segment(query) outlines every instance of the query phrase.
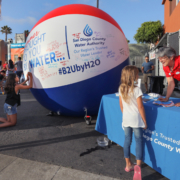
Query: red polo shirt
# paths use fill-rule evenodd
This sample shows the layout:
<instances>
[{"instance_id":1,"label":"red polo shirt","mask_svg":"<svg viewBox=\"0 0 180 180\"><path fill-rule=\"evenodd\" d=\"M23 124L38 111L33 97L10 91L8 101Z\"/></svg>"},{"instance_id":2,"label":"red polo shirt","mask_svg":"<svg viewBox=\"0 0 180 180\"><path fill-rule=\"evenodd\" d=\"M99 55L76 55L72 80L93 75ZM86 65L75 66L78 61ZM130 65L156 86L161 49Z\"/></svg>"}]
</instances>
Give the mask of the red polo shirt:
<instances>
[{"instance_id":1,"label":"red polo shirt","mask_svg":"<svg viewBox=\"0 0 180 180\"><path fill-rule=\"evenodd\" d=\"M175 58L175 62L174 67L172 73L170 70L169 66L164 67L163 65L163 68L166 75L166 77L172 77L178 80L179 82L180 80L180 56L176 56Z\"/></svg>"},{"instance_id":2,"label":"red polo shirt","mask_svg":"<svg viewBox=\"0 0 180 180\"><path fill-rule=\"evenodd\" d=\"M3 67L6 71L6 64L7 66L6 62L4 65L3 63Z\"/></svg>"}]
</instances>

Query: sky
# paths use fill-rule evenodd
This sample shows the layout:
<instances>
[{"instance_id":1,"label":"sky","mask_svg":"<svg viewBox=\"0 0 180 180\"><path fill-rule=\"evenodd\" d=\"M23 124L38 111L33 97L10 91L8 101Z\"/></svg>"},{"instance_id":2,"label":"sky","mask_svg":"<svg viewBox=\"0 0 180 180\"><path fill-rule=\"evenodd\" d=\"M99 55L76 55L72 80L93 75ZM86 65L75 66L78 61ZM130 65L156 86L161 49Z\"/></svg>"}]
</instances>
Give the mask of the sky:
<instances>
[{"instance_id":1,"label":"sky","mask_svg":"<svg viewBox=\"0 0 180 180\"><path fill-rule=\"evenodd\" d=\"M9 26L12 30L12 34L8 34L8 39L10 38L14 39L16 33L23 33L25 29L30 31L37 22L45 15L52 10L64 5L73 4L83 4L95 6L96 8L97 0L28 0L2 0L1 9L1 13L0 28L5 25ZM111 17L115 19L122 29L127 39L130 40L130 43L137 43L133 38L136 33L138 28L140 27L143 22L160 20L164 25L164 5L162 5L162 0L99 0L99 8L109 14ZM0 39L5 39L5 34L0 33Z\"/></svg>"}]
</instances>

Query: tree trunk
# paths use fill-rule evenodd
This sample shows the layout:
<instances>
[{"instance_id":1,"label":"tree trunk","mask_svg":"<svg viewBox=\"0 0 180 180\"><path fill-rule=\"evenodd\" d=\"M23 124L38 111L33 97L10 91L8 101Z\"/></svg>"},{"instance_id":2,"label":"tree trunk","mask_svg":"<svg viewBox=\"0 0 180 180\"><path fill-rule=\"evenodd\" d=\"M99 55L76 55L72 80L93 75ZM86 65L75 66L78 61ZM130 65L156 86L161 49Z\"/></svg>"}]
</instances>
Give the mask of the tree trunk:
<instances>
[{"instance_id":1,"label":"tree trunk","mask_svg":"<svg viewBox=\"0 0 180 180\"><path fill-rule=\"evenodd\" d=\"M5 40L7 43L7 33L5 33Z\"/></svg>"}]
</instances>

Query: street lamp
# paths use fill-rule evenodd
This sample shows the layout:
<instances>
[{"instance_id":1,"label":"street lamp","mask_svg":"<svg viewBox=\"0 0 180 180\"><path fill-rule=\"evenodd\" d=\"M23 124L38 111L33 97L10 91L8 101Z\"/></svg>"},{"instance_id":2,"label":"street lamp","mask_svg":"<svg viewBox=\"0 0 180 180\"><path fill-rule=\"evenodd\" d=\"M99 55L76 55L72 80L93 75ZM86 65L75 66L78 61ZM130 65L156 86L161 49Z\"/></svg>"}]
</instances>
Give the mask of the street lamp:
<instances>
[{"instance_id":1,"label":"street lamp","mask_svg":"<svg viewBox=\"0 0 180 180\"><path fill-rule=\"evenodd\" d=\"M99 8L99 0L97 0L97 8Z\"/></svg>"}]
</instances>

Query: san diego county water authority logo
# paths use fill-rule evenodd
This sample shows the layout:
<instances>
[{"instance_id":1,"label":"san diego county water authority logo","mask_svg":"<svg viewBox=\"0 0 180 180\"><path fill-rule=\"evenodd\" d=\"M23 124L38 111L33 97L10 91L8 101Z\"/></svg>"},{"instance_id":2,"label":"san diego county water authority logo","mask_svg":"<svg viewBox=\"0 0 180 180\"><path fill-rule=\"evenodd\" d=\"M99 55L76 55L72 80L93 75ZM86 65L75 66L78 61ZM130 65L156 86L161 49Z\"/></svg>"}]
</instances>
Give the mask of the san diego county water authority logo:
<instances>
[{"instance_id":1,"label":"san diego county water authority logo","mask_svg":"<svg viewBox=\"0 0 180 180\"><path fill-rule=\"evenodd\" d=\"M90 28L88 24L87 23L86 27L85 27L83 32L85 36L91 36L93 33L92 29Z\"/></svg>"}]
</instances>

